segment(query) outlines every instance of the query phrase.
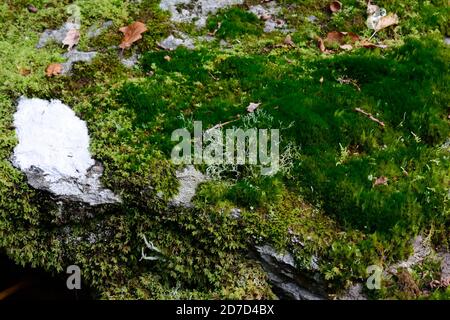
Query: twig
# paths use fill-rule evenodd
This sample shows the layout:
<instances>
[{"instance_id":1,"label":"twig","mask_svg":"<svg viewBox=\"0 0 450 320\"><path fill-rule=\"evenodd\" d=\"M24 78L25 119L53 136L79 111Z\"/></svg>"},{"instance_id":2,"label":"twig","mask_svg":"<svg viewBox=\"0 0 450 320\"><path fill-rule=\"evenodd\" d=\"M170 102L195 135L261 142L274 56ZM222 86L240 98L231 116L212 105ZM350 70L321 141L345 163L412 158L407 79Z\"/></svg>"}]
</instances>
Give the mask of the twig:
<instances>
[{"instance_id":1,"label":"twig","mask_svg":"<svg viewBox=\"0 0 450 320\"><path fill-rule=\"evenodd\" d=\"M385 123L376 118L371 114L365 111L360 108L356 108L355 111L362 114L366 116L371 120L379 124L380 126L385 127Z\"/></svg>"}]
</instances>

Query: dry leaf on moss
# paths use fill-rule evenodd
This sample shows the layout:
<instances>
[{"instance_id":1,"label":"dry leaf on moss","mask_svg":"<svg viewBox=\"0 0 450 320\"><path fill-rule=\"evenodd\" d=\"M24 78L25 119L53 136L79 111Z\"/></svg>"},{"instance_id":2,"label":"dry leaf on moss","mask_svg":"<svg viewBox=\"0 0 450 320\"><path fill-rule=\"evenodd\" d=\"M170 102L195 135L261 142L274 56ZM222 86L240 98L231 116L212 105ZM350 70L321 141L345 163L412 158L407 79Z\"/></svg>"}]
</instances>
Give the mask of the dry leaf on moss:
<instances>
[{"instance_id":1,"label":"dry leaf on moss","mask_svg":"<svg viewBox=\"0 0 450 320\"><path fill-rule=\"evenodd\" d=\"M76 45L77 45L80 39L80 34L79 30L75 29L70 29L72 30L69 30L65 38L62 43L64 44L62 45L67 45L69 51Z\"/></svg>"},{"instance_id":2,"label":"dry leaf on moss","mask_svg":"<svg viewBox=\"0 0 450 320\"><path fill-rule=\"evenodd\" d=\"M49 77L55 76L61 74L62 70L62 65L59 63L51 63L46 69L46 76Z\"/></svg>"},{"instance_id":3,"label":"dry leaf on moss","mask_svg":"<svg viewBox=\"0 0 450 320\"><path fill-rule=\"evenodd\" d=\"M337 43L341 45L343 45L347 43L348 42L353 43L360 40L360 38L357 34L350 32L346 32L332 31L327 34L326 42L327 41L331 43Z\"/></svg>"},{"instance_id":4,"label":"dry leaf on moss","mask_svg":"<svg viewBox=\"0 0 450 320\"><path fill-rule=\"evenodd\" d=\"M389 15L381 17L376 25L375 30L376 31L378 32L379 31L393 25L397 25L399 23L399 19L397 15L395 14L389 14Z\"/></svg>"},{"instance_id":5,"label":"dry leaf on moss","mask_svg":"<svg viewBox=\"0 0 450 320\"><path fill-rule=\"evenodd\" d=\"M132 44L142 38L142 33L146 32L148 30L145 24L141 22L137 21L128 26L119 29L124 35L122 42L119 47L122 49L130 48Z\"/></svg>"},{"instance_id":6,"label":"dry leaf on moss","mask_svg":"<svg viewBox=\"0 0 450 320\"><path fill-rule=\"evenodd\" d=\"M338 1L333 1L331 2L329 7L331 12L334 13L335 13L341 10L342 6L342 3Z\"/></svg>"}]
</instances>

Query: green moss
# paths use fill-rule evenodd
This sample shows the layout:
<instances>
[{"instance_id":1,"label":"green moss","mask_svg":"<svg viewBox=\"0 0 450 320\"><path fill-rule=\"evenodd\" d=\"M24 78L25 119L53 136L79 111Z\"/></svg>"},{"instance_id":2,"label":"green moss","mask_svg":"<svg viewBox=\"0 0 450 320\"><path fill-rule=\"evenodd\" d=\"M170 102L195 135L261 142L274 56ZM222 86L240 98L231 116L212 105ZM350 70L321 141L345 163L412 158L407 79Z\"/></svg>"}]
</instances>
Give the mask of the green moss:
<instances>
[{"instance_id":1,"label":"green moss","mask_svg":"<svg viewBox=\"0 0 450 320\"><path fill-rule=\"evenodd\" d=\"M219 38L227 39L225 38L235 38L245 34L250 35L262 35L262 22L252 13L248 12L243 9L235 7L223 11L212 17L208 18L207 26L210 31L215 33Z\"/></svg>"}]
</instances>

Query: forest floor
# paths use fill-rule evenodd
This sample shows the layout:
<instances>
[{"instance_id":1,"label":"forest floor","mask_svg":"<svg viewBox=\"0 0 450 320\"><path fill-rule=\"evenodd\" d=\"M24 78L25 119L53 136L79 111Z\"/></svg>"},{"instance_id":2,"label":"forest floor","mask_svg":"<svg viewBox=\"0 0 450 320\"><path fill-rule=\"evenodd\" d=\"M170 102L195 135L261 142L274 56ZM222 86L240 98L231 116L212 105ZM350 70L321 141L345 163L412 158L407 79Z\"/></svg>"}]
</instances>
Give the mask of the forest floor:
<instances>
[{"instance_id":1,"label":"forest floor","mask_svg":"<svg viewBox=\"0 0 450 320\"><path fill-rule=\"evenodd\" d=\"M361 0L343 0L333 13L328 0L236 1L216 1L231 4L205 15L209 1L187 1L176 9L170 0L119 1L115 0L36 1L6 0L0 6L0 249L17 263L61 274L70 263L82 267L84 280L97 298L114 299L228 298L235 299L274 298L270 280L261 265L247 254L256 247L268 244L280 253L290 252L298 272L319 274L331 299L358 283L364 284L361 294L373 299L396 298L450 298L449 279L443 272L442 256L450 247L450 172L449 15L447 0L380 0L375 4L386 9L382 26L375 30L368 27L368 4ZM17 141L13 121L18 99L22 97L61 100L88 124L91 154L104 165L102 183L121 197L121 204L101 209L92 219L54 225L55 211L49 209L48 198L28 185L26 177L9 161ZM174 207L173 200L179 192L181 166L171 162L172 132L183 127L193 132L194 121L202 121L203 127L280 129L280 169L275 175L261 175L261 165L195 165L200 178L194 197ZM370 265L384 270L379 291L365 288ZM159 260L140 261L145 236L158 250ZM430 251L406 265L398 263L412 258L423 241ZM132 30L131 36L119 30L138 21L148 30ZM77 32L68 37L68 21Z\"/></svg>"}]
</instances>

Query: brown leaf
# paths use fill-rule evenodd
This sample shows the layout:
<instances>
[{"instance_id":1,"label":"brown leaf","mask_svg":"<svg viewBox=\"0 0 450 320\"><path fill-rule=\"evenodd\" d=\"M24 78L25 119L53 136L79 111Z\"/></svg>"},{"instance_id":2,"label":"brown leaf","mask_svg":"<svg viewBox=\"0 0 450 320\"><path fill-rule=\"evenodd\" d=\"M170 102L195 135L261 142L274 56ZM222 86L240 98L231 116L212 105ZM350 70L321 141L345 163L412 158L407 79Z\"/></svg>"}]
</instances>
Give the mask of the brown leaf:
<instances>
[{"instance_id":1,"label":"brown leaf","mask_svg":"<svg viewBox=\"0 0 450 320\"><path fill-rule=\"evenodd\" d=\"M169 63L172 59L170 56L166 55L165 57L164 55L164 60L168 61Z\"/></svg>"},{"instance_id":2,"label":"brown leaf","mask_svg":"<svg viewBox=\"0 0 450 320\"><path fill-rule=\"evenodd\" d=\"M341 10L342 6L342 3L338 1L332 1L330 4L330 11L333 13L335 13Z\"/></svg>"},{"instance_id":3,"label":"brown leaf","mask_svg":"<svg viewBox=\"0 0 450 320\"><path fill-rule=\"evenodd\" d=\"M79 30L75 29L70 29L72 30L69 30L65 38L62 43L64 44L62 45L67 45L68 47L69 52L73 47L74 46L78 44L80 38L80 34Z\"/></svg>"},{"instance_id":4,"label":"brown leaf","mask_svg":"<svg viewBox=\"0 0 450 320\"><path fill-rule=\"evenodd\" d=\"M287 35L284 41L284 44L294 47L295 47L295 44L292 39L291 35Z\"/></svg>"},{"instance_id":5,"label":"brown leaf","mask_svg":"<svg viewBox=\"0 0 450 320\"><path fill-rule=\"evenodd\" d=\"M377 32L390 26L395 25L399 23L399 19L397 15L395 14L389 14L389 15L381 17L376 25L375 30Z\"/></svg>"},{"instance_id":6,"label":"brown leaf","mask_svg":"<svg viewBox=\"0 0 450 320\"><path fill-rule=\"evenodd\" d=\"M376 48L386 49L388 47L387 45L379 44L375 44L370 42L366 40L362 40L360 43L361 46L365 48L371 49Z\"/></svg>"},{"instance_id":7,"label":"brown leaf","mask_svg":"<svg viewBox=\"0 0 450 320\"><path fill-rule=\"evenodd\" d=\"M35 6L30 4L27 8L30 13L37 13L38 11L38 10Z\"/></svg>"},{"instance_id":8,"label":"brown leaf","mask_svg":"<svg viewBox=\"0 0 450 320\"><path fill-rule=\"evenodd\" d=\"M260 103L250 103L251 104L247 107L247 111L250 113L252 113L262 104Z\"/></svg>"},{"instance_id":9,"label":"brown leaf","mask_svg":"<svg viewBox=\"0 0 450 320\"><path fill-rule=\"evenodd\" d=\"M353 43L360 40L360 38L357 34L350 32L346 32L332 31L327 34L327 39L326 37L327 42L333 43L337 43L341 45L346 44L347 40L348 40L352 43Z\"/></svg>"},{"instance_id":10,"label":"brown leaf","mask_svg":"<svg viewBox=\"0 0 450 320\"><path fill-rule=\"evenodd\" d=\"M148 30L145 24L141 22L137 21L128 26L119 29L124 35L122 42L119 46L121 49L125 49L131 47L132 44L142 38L142 33L146 32Z\"/></svg>"},{"instance_id":11,"label":"brown leaf","mask_svg":"<svg viewBox=\"0 0 450 320\"><path fill-rule=\"evenodd\" d=\"M19 70L20 75L25 76L27 76L31 74L31 69L24 67L20 67Z\"/></svg>"},{"instance_id":12,"label":"brown leaf","mask_svg":"<svg viewBox=\"0 0 450 320\"><path fill-rule=\"evenodd\" d=\"M318 47L322 53L325 53L327 51L325 46L324 41L322 38L318 38Z\"/></svg>"},{"instance_id":13,"label":"brown leaf","mask_svg":"<svg viewBox=\"0 0 450 320\"><path fill-rule=\"evenodd\" d=\"M348 51L353 49L353 46L349 44L343 44L345 45L341 45L340 48L344 50L347 50Z\"/></svg>"},{"instance_id":14,"label":"brown leaf","mask_svg":"<svg viewBox=\"0 0 450 320\"><path fill-rule=\"evenodd\" d=\"M61 74L62 70L62 65L59 63L51 63L46 69L46 76L49 77L55 76Z\"/></svg>"},{"instance_id":15,"label":"brown leaf","mask_svg":"<svg viewBox=\"0 0 450 320\"><path fill-rule=\"evenodd\" d=\"M384 185L388 185L388 178L383 176L378 178L377 178L374 183L374 186Z\"/></svg>"}]
</instances>

